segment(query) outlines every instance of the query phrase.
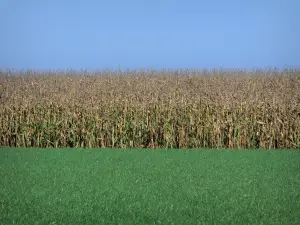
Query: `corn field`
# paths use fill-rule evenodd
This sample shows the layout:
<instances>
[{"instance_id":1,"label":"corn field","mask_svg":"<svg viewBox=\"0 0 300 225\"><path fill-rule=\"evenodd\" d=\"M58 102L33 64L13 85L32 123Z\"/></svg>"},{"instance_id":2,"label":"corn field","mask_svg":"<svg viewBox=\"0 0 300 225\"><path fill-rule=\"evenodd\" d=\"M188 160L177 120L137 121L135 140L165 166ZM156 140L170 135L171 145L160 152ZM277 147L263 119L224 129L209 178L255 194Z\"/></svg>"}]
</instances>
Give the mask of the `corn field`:
<instances>
[{"instance_id":1,"label":"corn field","mask_svg":"<svg viewBox=\"0 0 300 225\"><path fill-rule=\"evenodd\" d=\"M190 148L279 149L300 148L300 71L294 70L257 70L253 71L233 70L214 70L210 71L184 70L139 70L117 71L104 70L95 72L79 71L4 71L0 72L0 146L13 147L52 147L109 148Z\"/></svg>"}]
</instances>

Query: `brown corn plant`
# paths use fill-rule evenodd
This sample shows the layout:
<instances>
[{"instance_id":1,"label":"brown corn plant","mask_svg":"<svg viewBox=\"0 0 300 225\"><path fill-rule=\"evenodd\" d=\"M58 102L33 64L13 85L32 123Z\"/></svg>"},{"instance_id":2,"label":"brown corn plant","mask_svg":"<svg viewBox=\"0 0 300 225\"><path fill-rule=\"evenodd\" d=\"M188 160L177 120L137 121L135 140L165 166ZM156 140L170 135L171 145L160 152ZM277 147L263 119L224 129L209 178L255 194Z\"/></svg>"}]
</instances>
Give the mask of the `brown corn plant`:
<instances>
[{"instance_id":1,"label":"brown corn plant","mask_svg":"<svg viewBox=\"0 0 300 225\"><path fill-rule=\"evenodd\" d=\"M80 71L34 71L22 72L4 71L0 72L0 146L15 147L63 147L102 148L218 148L251 149L255 148L270 149L300 148L300 72L296 70L255 70L251 71L241 70L215 70L211 71L201 70L142 70L112 71L106 70L94 72Z\"/></svg>"}]
</instances>

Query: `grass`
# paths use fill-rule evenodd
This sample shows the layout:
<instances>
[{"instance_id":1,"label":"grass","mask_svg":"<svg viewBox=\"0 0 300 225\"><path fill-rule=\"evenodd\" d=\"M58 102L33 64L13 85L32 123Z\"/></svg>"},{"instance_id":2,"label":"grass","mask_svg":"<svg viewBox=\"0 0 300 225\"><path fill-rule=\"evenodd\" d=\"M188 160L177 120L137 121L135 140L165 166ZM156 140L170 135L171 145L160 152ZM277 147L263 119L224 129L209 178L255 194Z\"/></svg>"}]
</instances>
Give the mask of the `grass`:
<instances>
[{"instance_id":1,"label":"grass","mask_svg":"<svg viewBox=\"0 0 300 225\"><path fill-rule=\"evenodd\" d=\"M154 150L76 149L0 149L0 224L144 224L286 224L300 224L300 151L290 150L270 150L266 151L252 150Z\"/></svg>"}]
</instances>

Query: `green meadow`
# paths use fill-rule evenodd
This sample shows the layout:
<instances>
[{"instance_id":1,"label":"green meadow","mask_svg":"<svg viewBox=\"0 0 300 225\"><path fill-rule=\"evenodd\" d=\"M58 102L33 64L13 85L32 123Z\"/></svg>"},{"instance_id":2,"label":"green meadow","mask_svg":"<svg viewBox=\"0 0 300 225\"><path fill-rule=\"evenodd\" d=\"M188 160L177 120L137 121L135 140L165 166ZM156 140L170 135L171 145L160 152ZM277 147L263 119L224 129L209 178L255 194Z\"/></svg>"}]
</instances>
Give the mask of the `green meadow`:
<instances>
[{"instance_id":1,"label":"green meadow","mask_svg":"<svg viewBox=\"0 0 300 225\"><path fill-rule=\"evenodd\" d=\"M300 224L300 151L292 150L161 150L136 149L120 150L113 149L17 149L0 149L0 224L109 224L255 224Z\"/></svg>"}]
</instances>

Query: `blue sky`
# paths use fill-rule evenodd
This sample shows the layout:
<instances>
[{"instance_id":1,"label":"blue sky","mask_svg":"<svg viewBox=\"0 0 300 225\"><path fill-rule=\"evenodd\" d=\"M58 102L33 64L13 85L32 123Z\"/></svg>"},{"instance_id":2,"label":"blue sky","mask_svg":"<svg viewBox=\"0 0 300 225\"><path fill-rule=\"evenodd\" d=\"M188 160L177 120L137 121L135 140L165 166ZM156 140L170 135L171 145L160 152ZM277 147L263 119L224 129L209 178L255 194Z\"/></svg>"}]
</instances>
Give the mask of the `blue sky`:
<instances>
[{"instance_id":1,"label":"blue sky","mask_svg":"<svg viewBox=\"0 0 300 225\"><path fill-rule=\"evenodd\" d=\"M0 69L84 69L119 68L233 68L300 67L300 0L265 0L233 1L214 0L200 1L152 0L144 1L130 0L118 1L114 0L100 1L93 1L89 0L75 1L54 0L50 1L32 0L21 1L13 0L0 0L0 27L1 31L0 40Z\"/></svg>"}]
</instances>

